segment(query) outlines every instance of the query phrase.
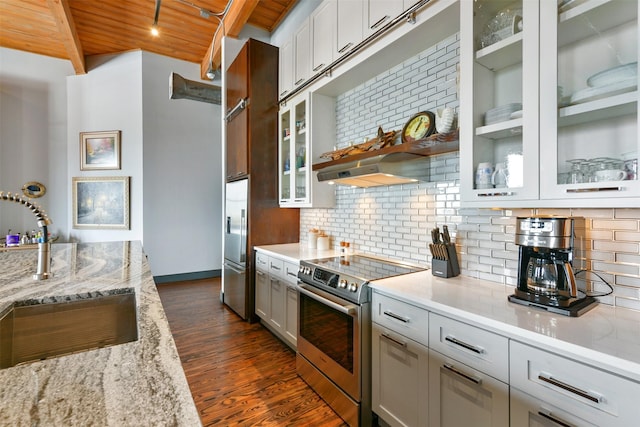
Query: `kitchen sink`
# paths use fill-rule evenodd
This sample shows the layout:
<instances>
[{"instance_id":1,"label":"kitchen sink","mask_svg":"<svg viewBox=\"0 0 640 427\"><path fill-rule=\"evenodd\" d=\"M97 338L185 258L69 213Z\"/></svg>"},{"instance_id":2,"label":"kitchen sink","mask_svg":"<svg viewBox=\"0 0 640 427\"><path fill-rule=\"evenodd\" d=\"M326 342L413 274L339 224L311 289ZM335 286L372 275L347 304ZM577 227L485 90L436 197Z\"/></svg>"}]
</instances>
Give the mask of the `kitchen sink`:
<instances>
[{"instance_id":1,"label":"kitchen sink","mask_svg":"<svg viewBox=\"0 0 640 427\"><path fill-rule=\"evenodd\" d=\"M0 318L0 369L11 367L23 363L108 346L134 341L138 339L136 302L135 293L131 292L72 301L29 305L16 304Z\"/></svg>"}]
</instances>

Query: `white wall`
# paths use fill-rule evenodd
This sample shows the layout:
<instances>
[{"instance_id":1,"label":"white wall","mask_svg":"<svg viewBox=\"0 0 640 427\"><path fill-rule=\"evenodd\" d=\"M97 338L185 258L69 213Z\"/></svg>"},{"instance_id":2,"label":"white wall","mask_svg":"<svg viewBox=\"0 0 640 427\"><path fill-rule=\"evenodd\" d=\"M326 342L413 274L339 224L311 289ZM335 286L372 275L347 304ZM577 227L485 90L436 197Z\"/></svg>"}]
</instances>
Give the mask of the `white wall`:
<instances>
[{"instance_id":1,"label":"white wall","mask_svg":"<svg viewBox=\"0 0 640 427\"><path fill-rule=\"evenodd\" d=\"M149 258L153 274L158 276L220 269L222 264L222 202L221 109L219 105L184 99L169 99L169 76L172 71L189 80L199 81L199 65L145 52L142 57L143 113L143 192L144 196L143 215L144 248Z\"/></svg>"},{"instance_id":2,"label":"white wall","mask_svg":"<svg viewBox=\"0 0 640 427\"><path fill-rule=\"evenodd\" d=\"M0 49L0 190L17 192L26 181L41 181L47 188L47 194L39 200L54 222L49 231L60 236L60 241L93 241L142 240L155 277L221 270L222 179L221 170L220 106L194 101L169 99L169 72L174 71L191 80L199 80L199 65L138 51L88 58L86 75L75 75L70 62L8 49ZM75 176L131 176L131 230L79 230L73 228L71 179ZM80 171L79 132L100 130L122 130L122 169L107 171ZM35 228L33 217L26 209L4 202L0 207L0 236L9 228L21 232Z\"/></svg>"},{"instance_id":3,"label":"white wall","mask_svg":"<svg viewBox=\"0 0 640 427\"><path fill-rule=\"evenodd\" d=\"M25 182L37 181L45 185L47 192L42 198L34 199L35 203L41 205L53 222L48 231L64 240L68 237L67 170L67 158L66 107L67 99L65 78L75 72L69 61L29 54L11 49L0 48L0 191L19 192ZM36 228L34 216L26 209L17 204L0 203L0 235L4 236L10 227L15 233Z\"/></svg>"},{"instance_id":4,"label":"white wall","mask_svg":"<svg viewBox=\"0 0 640 427\"><path fill-rule=\"evenodd\" d=\"M142 51L133 51L118 55L107 55L87 59L88 74L70 76L67 80L68 106L68 118L67 127L69 148L68 155L69 189L68 197L70 212L68 219L71 240L85 242L131 240L143 240L143 186L142 163L143 144L142 109ZM73 177L98 177L102 176L130 176L130 230L99 230L73 229L73 220L71 182ZM80 132L121 130L121 170L80 171L80 153L79 136Z\"/></svg>"}]
</instances>

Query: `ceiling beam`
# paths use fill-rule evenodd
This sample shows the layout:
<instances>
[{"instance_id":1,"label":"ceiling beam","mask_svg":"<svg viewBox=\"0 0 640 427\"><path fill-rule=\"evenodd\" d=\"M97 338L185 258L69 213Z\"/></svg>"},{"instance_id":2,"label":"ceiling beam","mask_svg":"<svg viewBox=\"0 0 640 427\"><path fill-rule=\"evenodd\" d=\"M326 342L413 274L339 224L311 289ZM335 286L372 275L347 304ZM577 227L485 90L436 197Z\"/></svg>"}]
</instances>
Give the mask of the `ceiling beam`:
<instances>
[{"instance_id":1,"label":"ceiling beam","mask_svg":"<svg viewBox=\"0 0 640 427\"><path fill-rule=\"evenodd\" d=\"M259 2L259 0L234 0L224 18L224 24L225 34L220 30L215 40L212 41L201 63L201 78L206 79L206 73L209 69L210 59L213 64L213 69L219 68L221 64L221 42L223 35L233 37L237 37L248 20L251 14Z\"/></svg>"},{"instance_id":2,"label":"ceiling beam","mask_svg":"<svg viewBox=\"0 0 640 427\"><path fill-rule=\"evenodd\" d=\"M54 18L63 43L66 49L76 74L86 74L85 61L82 47L67 0L47 0L50 9Z\"/></svg>"}]
</instances>

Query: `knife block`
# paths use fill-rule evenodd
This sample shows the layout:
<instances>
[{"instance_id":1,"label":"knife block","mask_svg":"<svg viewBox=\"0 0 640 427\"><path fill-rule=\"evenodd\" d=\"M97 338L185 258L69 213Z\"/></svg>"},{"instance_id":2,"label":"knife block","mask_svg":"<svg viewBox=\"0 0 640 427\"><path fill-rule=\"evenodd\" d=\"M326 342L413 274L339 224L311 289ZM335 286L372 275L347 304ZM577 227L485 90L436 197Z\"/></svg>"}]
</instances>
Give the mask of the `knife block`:
<instances>
[{"instance_id":1,"label":"knife block","mask_svg":"<svg viewBox=\"0 0 640 427\"><path fill-rule=\"evenodd\" d=\"M460 274L459 266L455 246L453 243L446 244L447 254L447 259L440 259L432 258L432 273L434 276L446 278L454 277Z\"/></svg>"}]
</instances>

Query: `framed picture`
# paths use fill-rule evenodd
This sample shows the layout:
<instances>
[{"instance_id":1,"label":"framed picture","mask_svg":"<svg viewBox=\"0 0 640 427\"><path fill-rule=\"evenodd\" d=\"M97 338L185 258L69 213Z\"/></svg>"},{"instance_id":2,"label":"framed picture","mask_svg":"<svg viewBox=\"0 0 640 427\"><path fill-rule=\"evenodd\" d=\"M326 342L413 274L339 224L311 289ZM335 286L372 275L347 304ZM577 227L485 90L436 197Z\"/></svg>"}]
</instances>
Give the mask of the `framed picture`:
<instances>
[{"instance_id":1,"label":"framed picture","mask_svg":"<svg viewBox=\"0 0 640 427\"><path fill-rule=\"evenodd\" d=\"M120 131L105 131L101 132L80 132L80 138L81 170L112 170L121 168L120 157Z\"/></svg>"},{"instance_id":2,"label":"framed picture","mask_svg":"<svg viewBox=\"0 0 640 427\"><path fill-rule=\"evenodd\" d=\"M73 219L73 228L80 229L130 229L129 197L130 187L130 177L72 177Z\"/></svg>"}]
</instances>

